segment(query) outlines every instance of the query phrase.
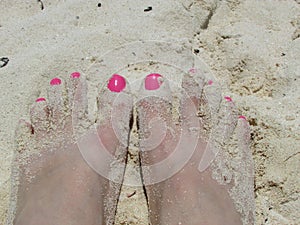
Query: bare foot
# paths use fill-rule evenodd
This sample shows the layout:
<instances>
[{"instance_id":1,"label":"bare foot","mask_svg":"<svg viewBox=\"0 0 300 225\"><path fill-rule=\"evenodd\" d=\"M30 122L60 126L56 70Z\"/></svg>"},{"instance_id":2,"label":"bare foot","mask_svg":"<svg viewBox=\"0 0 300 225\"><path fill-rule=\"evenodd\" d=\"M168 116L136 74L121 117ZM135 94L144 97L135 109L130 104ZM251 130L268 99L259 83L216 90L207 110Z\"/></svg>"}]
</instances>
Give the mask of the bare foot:
<instances>
[{"instance_id":1,"label":"bare foot","mask_svg":"<svg viewBox=\"0 0 300 225\"><path fill-rule=\"evenodd\" d=\"M140 134L141 161L143 177L149 208L150 220L152 225L177 225L181 224L196 225L247 225L254 224L253 162L249 148L249 129L247 121L242 116L239 120L236 108L229 97L222 97L218 87L213 81L208 80L195 70L191 70L189 74L185 75L182 84L183 89L186 95L181 95L179 121L172 108L172 95L167 80L162 81L162 77L150 75L145 80L146 84L141 89L141 100L137 103Z\"/></svg>"},{"instance_id":2,"label":"bare foot","mask_svg":"<svg viewBox=\"0 0 300 225\"><path fill-rule=\"evenodd\" d=\"M94 225L113 224L120 190L120 184L116 186L93 170L84 159L82 155L82 150L75 141L74 132L86 118L87 108L86 85L79 73L73 73L65 84L58 78L52 79L47 99L39 98L33 106L30 113L31 123L20 121L20 125L17 131L17 150L14 164L12 206L12 212L8 224L20 225L25 224L53 225L61 224L80 225L87 224ZM109 131L113 130L110 124L110 119L97 125L97 138L109 146L112 155L117 147L123 159L121 160L125 165L126 155L126 142L120 144L118 139L112 135L103 139L104 127ZM129 115L119 119L125 133L129 128L130 111L122 113ZM111 102L107 95L99 96L98 102L107 103ZM99 108L99 118L105 119L106 112ZM84 147L88 149L96 143L90 142ZM87 133L82 139L92 139ZM111 92L105 87L101 93ZM122 122L122 118L128 119ZM111 190L112 185L115 189Z\"/></svg>"}]
</instances>

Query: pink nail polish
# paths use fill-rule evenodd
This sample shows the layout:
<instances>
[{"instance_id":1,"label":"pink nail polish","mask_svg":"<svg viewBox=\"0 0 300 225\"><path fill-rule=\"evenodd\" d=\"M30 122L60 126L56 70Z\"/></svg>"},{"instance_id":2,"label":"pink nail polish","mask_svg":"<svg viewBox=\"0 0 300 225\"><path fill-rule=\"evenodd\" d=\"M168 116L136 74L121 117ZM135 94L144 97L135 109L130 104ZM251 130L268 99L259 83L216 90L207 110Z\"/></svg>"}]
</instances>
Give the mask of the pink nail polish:
<instances>
[{"instance_id":1,"label":"pink nail polish","mask_svg":"<svg viewBox=\"0 0 300 225\"><path fill-rule=\"evenodd\" d=\"M211 81L210 79L208 82L208 85L212 85L213 83L212 79Z\"/></svg>"},{"instance_id":2,"label":"pink nail polish","mask_svg":"<svg viewBox=\"0 0 300 225\"><path fill-rule=\"evenodd\" d=\"M192 68L188 71L191 73L196 73L196 69L194 68Z\"/></svg>"},{"instance_id":3,"label":"pink nail polish","mask_svg":"<svg viewBox=\"0 0 300 225\"><path fill-rule=\"evenodd\" d=\"M229 102L233 102L232 101L231 97L227 96L225 96L224 99Z\"/></svg>"},{"instance_id":4,"label":"pink nail polish","mask_svg":"<svg viewBox=\"0 0 300 225\"><path fill-rule=\"evenodd\" d=\"M244 116L242 115L238 117L240 118L238 119L242 119L246 120L248 119Z\"/></svg>"},{"instance_id":5,"label":"pink nail polish","mask_svg":"<svg viewBox=\"0 0 300 225\"><path fill-rule=\"evenodd\" d=\"M125 78L117 74L114 74L110 79L107 86L110 91L115 92L121 92L126 86L126 82Z\"/></svg>"},{"instance_id":6,"label":"pink nail polish","mask_svg":"<svg viewBox=\"0 0 300 225\"><path fill-rule=\"evenodd\" d=\"M69 76L72 78L79 78L81 74L78 72L74 72Z\"/></svg>"},{"instance_id":7,"label":"pink nail polish","mask_svg":"<svg viewBox=\"0 0 300 225\"><path fill-rule=\"evenodd\" d=\"M161 85L163 81L161 75L156 73L152 73L154 74L150 74L146 76L145 81L145 89L150 90L154 90L158 89Z\"/></svg>"},{"instance_id":8,"label":"pink nail polish","mask_svg":"<svg viewBox=\"0 0 300 225\"><path fill-rule=\"evenodd\" d=\"M36 102L40 102L45 101L47 100L44 98L38 98L37 97Z\"/></svg>"},{"instance_id":9,"label":"pink nail polish","mask_svg":"<svg viewBox=\"0 0 300 225\"><path fill-rule=\"evenodd\" d=\"M53 78L50 82L51 87L52 86L56 85L60 85L61 83L61 79L57 78Z\"/></svg>"}]
</instances>

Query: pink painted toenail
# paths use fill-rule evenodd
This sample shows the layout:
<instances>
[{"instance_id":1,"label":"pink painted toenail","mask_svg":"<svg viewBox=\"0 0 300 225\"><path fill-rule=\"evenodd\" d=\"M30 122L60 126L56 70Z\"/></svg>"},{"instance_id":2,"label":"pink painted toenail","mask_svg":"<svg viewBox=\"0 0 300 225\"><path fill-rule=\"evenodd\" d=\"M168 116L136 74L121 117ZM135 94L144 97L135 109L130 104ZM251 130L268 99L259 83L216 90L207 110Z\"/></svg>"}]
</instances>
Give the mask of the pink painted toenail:
<instances>
[{"instance_id":1,"label":"pink painted toenail","mask_svg":"<svg viewBox=\"0 0 300 225\"><path fill-rule=\"evenodd\" d=\"M74 72L70 75L71 77L72 78L79 78L81 74L78 72Z\"/></svg>"},{"instance_id":2,"label":"pink painted toenail","mask_svg":"<svg viewBox=\"0 0 300 225\"><path fill-rule=\"evenodd\" d=\"M158 89L161 85L163 81L162 80L162 76L160 74L154 73L152 74L150 74L146 76L145 81L145 88L148 90L154 90Z\"/></svg>"},{"instance_id":3,"label":"pink painted toenail","mask_svg":"<svg viewBox=\"0 0 300 225\"><path fill-rule=\"evenodd\" d=\"M213 83L212 79L211 81L210 79L208 82L208 85L212 85Z\"/></svg>"},{"instance_id":4,"label":"pink painted toenail","mask_svg":"<svg viewBox=\"0 0 300 225\"><path fill-rule=\"evenodd\" d=\"M238 117L241 119L247 120L248 119L244 116L242 115Z\"/></svg>"},{"instance_id":5,"label":"pink painted toenail","mask_svg":"<svg viewBox=\"0 0 300 225\"><path fill-rule=\"evenodd\" d=\"M35 100L37 101L35 102L39 102L46 101L46 99L44 98L39 98Z\"/></svg>"},{"instance_id":6,"label":"pink painted toenail","mask_svg":"<svg viewBox=\"0 0 300 225\"><path fill-rule=\"evenodd\" d=\"M50 81L50 85L54 86L55 85L60 85L61 83L61 79L57 78L55 78Z\"/></svg>"},{"instance_id":7,"label":"pink painted toenail","mask_svg":"<svg viewBox=\"0 0 300 225\"><path fill-rule=\"evenodd\" d=\"M226 101L231 102L232 102L232 101L231 97L227 96L224 97Z\"/></svg>"},{"instance_id":8,"label":"pink painted toenail","mask_svg":"<svg viewBox=\"0 0 300 225\"><path fill-rule=\"evenodd\" d=\"M196 73L196 69L194 68L192 68L188 71L191 73Z\"/></svg>"},{"instance_id":9,"label":"pink painted toenail","mask_svg":"<svg viewBox=\"0 0 300 225\"><path fill-rule=\"evenodd\" d=\"M121 92L126 86L126 82L125 78L117 74L114 74L110 79L107 86L108 87L110 91L115 92Z\"/></svg>"}]
</instances>

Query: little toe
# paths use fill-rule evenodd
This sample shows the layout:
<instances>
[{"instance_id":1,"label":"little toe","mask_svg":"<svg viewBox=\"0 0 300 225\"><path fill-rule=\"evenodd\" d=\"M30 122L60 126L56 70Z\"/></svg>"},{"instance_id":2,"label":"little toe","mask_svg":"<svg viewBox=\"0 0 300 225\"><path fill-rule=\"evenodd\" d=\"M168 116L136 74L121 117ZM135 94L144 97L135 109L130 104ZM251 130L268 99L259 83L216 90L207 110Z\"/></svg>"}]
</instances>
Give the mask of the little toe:
<instances>
[{"instance_id":1,"label":"little toe","mask_svg":"<svg viewBox=\"0 0 300 225\"><path fill-rule=\"evenodd\" d=\"M15 146L16 146L14 154L14 158L12 162L11 173L11 185L10 206L8 211L8 215L7 219L6 224L13 224L14 218L15 218L16 208L18 185L22 177L19 177L21 167L25 164L24 161L27 163L27 159L30 154L28 147L31 144L33 135L33 128L31 124L23 119L20 119L17 126L15 133Z\"/></svg>"},{"instance_id":2,"label":"little toe","mask_svg":"<svg viewBox=\"0 0 300 225\"><path fill-rule=\"evenodd\" d=\"M246 117L241 115L240 117L239 115L239 119L237 124L237 128L236 128L239 132L240 147L244 149L247 148L249 148L250 140L250 127ZM245 151L248 152L250 151Z\"/></svg>"},{"instance_id":3,"label":"little toe","mask_svg":"<svg viewBox=\"0 0 300 225\"><path fill-rule=\"evenodd\" d=\"M235 176L236 181L235 182L239 184L234 188L236 200L240 205L239 206L240 212L242 216L244 224L255 224L255 207L254 184L254 164L250 147L250 128L249 124L244 116L240 116L237 125L236 130L238 142L237 144L239 149L238 168L239 174Z\"/></svg>"},{"instance_id":4,"label":"little toe","mask_svg":"<svg viewBox=\"0 0 300 225\"><path fill-rule=\"evenodd\" d=\"M31 123L33 128L33 132L37 139L41 139L41 138L45 137L50 128L49 113L49 108L45 98L38 98L31 108L30 113Z\"/></svg>"},{"instance_id":5,"label":"little toe","mask_svg":"<svg viewBox=\"0 0 300 225\"><path fill-rule=\"evenodd\" d=\"M32 124L31 124L23 119L20 119L16 129L15 135L16 139L16 149L18 153L23 153L26 148L28 142L34 131L33 128Z\"/></svg>"}]
</instances>

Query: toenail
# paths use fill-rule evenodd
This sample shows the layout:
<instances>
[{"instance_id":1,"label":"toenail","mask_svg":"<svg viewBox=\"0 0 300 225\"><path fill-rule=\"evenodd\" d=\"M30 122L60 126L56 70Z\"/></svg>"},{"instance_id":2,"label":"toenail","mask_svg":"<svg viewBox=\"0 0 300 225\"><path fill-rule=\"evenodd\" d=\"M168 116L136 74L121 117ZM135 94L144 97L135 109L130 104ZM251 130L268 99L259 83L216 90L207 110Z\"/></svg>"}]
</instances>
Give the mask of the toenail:
<instances>
[{"instance_id":1,"label":"toenail","mask_svg":"<svg viewBox=\"0 0 300 225\"><path fill-rule=\"evenodd\" d=\"M211 81L210 79L208 82L208 85L212 85L213 83L212 79Z\"/></svg>"},{"instance_id":2,"label":"toenail","mask_svg":"<svg viewBox=\"0 0 300 225\"><path fill-rule=\"evenodd\" d=\"M79 78L81 74L78 72L74 72L69 76L72 78Z\"/></svg>"},{"instance_id":3,"label":"toenail","mask_svg":"<svg viewBox=\"0 0 300 225\"><path fill-rule=\"evenodd\" d=\"M196 69L194 68L192 68L188 71L191 73L196 73Z\"/></svg>"},{"instance_id":4,"label":"toenail","mask_svg":"<svg viewBox=\"0 0 300 225\"><path fill-rule=\"evenodd\" d=\"M36 102L40 102L45 101L47 100L44 98L38 98L37 97Z\"/></svg>"},{"instance_id":5,"label":"toenail","mask_svg":"<svg viewBox=\"0 0 300 225\"><path fill-rule=\"evenodd\" d=\"M240 118L238 119L242 119L246 120L248 119L244 116L242 115L238 117Z\"/></svg>"},{"instance_id":6,"label":"toenail","mask_svg":"<svg viewBox=\"0 0 300 225\"><path fill-rule=\"evenodd\" d=\"M161 85L163 81L162 76L160 74L152 73L154 74L150 74L146 76L145 81L145 88L148 90L154 90L158 89Z\"/></svg>"},{"instance_id":7,"label":"toenail","mask_svg":"<svg viewBox=\"0 0 300 225\"><path fill-rule=\"evenodd\" d=\"M227 96L225 96L224 99L229 102L233 102L232 101L231 97Z\"/></svg>"},{"instance_id":8,"label":"toenail","mask_svg":"<svg viewBox=\"0 0 300 225\"><path fill-rule=\"evenodd\" d=\"M61 79L57 78L53 78L50 82L50 85L54 86L55 85L60 85L61 83Z\"/></svg>"},{"instance_id":9,"label":"toenail","mask_svg":"<svg viewBox=\"0 0 300 225\"><path fill-rule=\"evenodd\" d=\"M121 92L126 86L126 82L125 78L117 74L114 74L110 79L107 86L108 87L110 91L115 92Z\"/></svg>"}]
</instances>

